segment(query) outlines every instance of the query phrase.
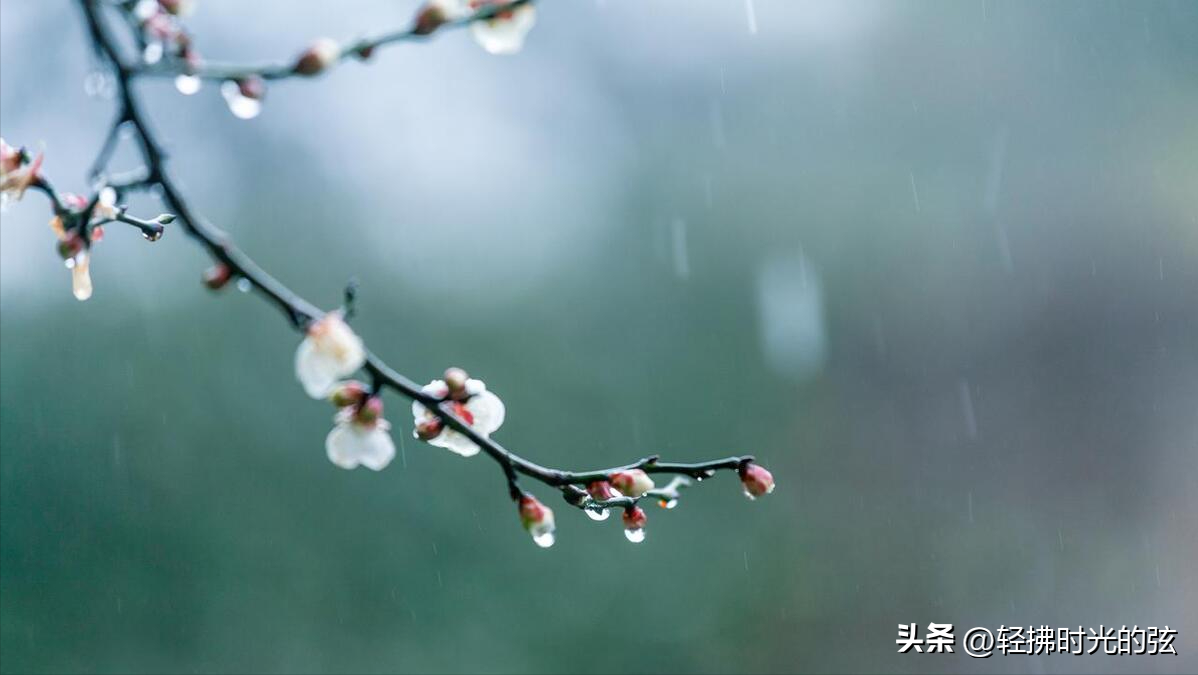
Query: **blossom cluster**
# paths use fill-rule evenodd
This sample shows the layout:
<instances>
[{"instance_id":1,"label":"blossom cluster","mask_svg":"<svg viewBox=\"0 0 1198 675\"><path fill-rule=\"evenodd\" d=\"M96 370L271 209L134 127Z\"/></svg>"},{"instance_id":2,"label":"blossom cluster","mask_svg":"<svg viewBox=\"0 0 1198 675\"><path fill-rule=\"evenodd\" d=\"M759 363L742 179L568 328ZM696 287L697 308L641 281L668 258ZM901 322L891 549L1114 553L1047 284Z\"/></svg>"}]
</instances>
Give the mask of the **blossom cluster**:
<instances>
[{"instance_id":1,"label":"blossom cluster","mask_svg":"<svg viewBox=\"0 0 1198 675\"><path fill-rule=\"evenodd\" d=\"M356 380L348 379L366 366L368 355L362 339L348 326L343 312L337 309L310 323L295 356L295 374L309 397L330 400L337 409L334 427L325 440L328 459L339 468L350 469L362 466L379 472L394 459L395 448L377 391ZM464 457L476 456L481 448L470 436L446 424L446 411L466 425L478 438L487 438L502 426L507 412L503 403L481 380L471 378L463 369L452 367L420 390L428 399L439 403L435 411L419 399L412 403L414 437ZM594 520L606 520L608 504L617 503L623 507L622 522L627 540L637 543L644 541L647 515L637 502L643 497L658 496L664 509L675 506L678 486L687 484L681 477L660 491L644 468L613 469L604 479L587 482L583 501L577 504ZM520 492L516 502L521 523L540 547L554 544L556 523L553 511L529 493ZM752 499L774 491L774 479L767 469L747 461L737 469L746 495Z\"/></svg>"}]
</instances>

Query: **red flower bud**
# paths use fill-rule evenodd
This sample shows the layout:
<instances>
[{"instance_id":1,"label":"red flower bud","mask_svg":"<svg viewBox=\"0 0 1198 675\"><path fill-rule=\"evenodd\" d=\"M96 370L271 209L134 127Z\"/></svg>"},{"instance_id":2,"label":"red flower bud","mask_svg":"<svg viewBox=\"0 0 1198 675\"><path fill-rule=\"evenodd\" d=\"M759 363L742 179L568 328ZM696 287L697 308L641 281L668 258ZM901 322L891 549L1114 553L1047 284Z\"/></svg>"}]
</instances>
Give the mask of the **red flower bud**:
<instances>
[{"instance_id":1,"label":"red flower bud","mask_svg":"<svg viewBox=\"0 0 1198 675\"><path fill-rule=\"evenodd\" d=\"M611 484L606 481L593 481L587 485L587 491L593 500L598 501L605 501L614 497Z\"/></svg>"},{"instance_id":2,"label":"red flower bud","mask_svg":"<svg viewBox=\"0 0 1198 675\"><path fill-rule=\"evenodd\" d=\"M440 418L435 417L431 417L420 421L415 425L415 434L420 440L428 441L440 435L444 428L443 423Z\"/></svg>"},{"instance_id":3,"label":"red flower bud","mask_svg":"<svg viewBox=\"0 0 1198 675\"><path fill-rule=\"evenodd\" d=\"M202 277L202 281L207 288L214 290L218 290L222 288L231 280L233 275L232 270L229 266L223 263L217 263L203 272Z\"/></svg>"},{"instance_id":4,"label":"red flower bud","mask_svg":"<svg viewBox=\"0 0 1198 675\"><path fill-rule=\"evenodd\" d=\"M357 381L348 381L342 383L333 390L329 397L330 402L339 408L360 405L364 402L368 394L366 386L362 383Z\"/></svg>"},{"instance_id":5,"label":"red flower bud","mask_svg":"<svg viewBox=\"0 0 1198 675\"><path fill-rule=\"evenodd\" d=\"M611 485L625 495L631 497L639 497L654 488L654 482L642 469L631 469L633 470L614 472L609 478Z\"/></svg>"},{"instance_id":6,"label":"red flower bud","mask_svg":"<svg viewBox=\"0 0 1198 675\"><path fill-rule=\"evenodd\" d=\"M625 530L625 535L628 540L634 543L640 543L645 539L644 528L647 522L647 516L643 509L637 506L625 509L622 518Z\"/></svg>"},{"instance_id":7,"label":"red flower bud","mask_svg":"<svg viewBox=\"0 0 1198 675\"><path fill-rule=\"evenodd\" d=\"M383 403L379 397L375 396L369 398L358 407L353 420L360 425L371 426L378 422L382 418L383 412Z\"/></svg>"},{"instance_id":8,"label":"red flower bud","mask_svg":"<svg viewBox=\"0 0 1198 675\"><path fill-rule=\"evenodd\" d=\"M553 511L532 496L525 493L519 500L518 505L519 515L522 525L532 536L535 543L542 547L552 546L554 542L555 521Z\"/></svg>"},{"instance_id":9,"label":"red flower bud","mask_svg":"<svg viewBox=\"0 0 1198 675\"><path fill-rule=\"evenodd\" d=\"M312 76L322 72L332 65L340 58L341 48L337 42L328 38L321 38L316 41L304 52L299 56L292 70L297 74L307 76Z\"/></svg>"},{"instance_id":10,"label":"red flower bud","mask_svg":"<svg viewBox=\"0 0 1198 675\"><path fill-rule=\"evenodd\" d=\"M444 11L438 4L430 3L422 7L418 14L414 25L411 32L416 35L428 35L432 33L447 22L447 17Z\"/></svg>"},{"instance_id":11,"label":"red flower bud","mask_svg":"<svg viewBox=\"0 0 1198 675\"><path fill-rule=\"evenodd\" d=\"M251 75L235 80L239 91L242 96L255 100L260 100L264 97L265 91L265 81L260 77L256 75Z\"/></svg>"},{"instance_id":12,"label":"red flower bud","mask_svg":"<svg viewBox=\"0 0 1198 675\"><path fill-rule=\"evenodd\" d=\"M70 230L63 235L57 246L59 255L65 260L69 260L75 257L84 247L84 242L79 233L75 230Z\"/></svg>"},{"instance_id":13,"label":"red flower bud","mask_svg":"<svg viewBox=\"0 0 1198 675\"><path fill-rule=\"evenodd\" d=\"M769 471L759 465L752 463L747 463L738 470L746 496L752 499L771 493L775 487L773 476Z\"/></svg>"}]
</instances>

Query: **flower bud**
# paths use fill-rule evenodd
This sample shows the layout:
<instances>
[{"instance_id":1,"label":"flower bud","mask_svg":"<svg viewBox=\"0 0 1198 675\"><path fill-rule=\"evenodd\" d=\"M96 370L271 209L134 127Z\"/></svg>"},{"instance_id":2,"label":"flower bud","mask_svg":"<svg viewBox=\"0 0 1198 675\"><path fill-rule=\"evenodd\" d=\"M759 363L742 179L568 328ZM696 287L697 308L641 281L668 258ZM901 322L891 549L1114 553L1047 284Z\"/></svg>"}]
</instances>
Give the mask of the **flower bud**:
<instances>
[{"instance_id":1,"label":"flower bud","mask_svg":"<svg viewBox=\"0 0 1198 675\"><path fill-rule=\"evenodd\" d=\"M356 381L348 381L340 384L333 390L329 397L330 402L338 408L343 408L362 404L366 398L368 393L366 387L363 383Z\"/></svg>"},{"instance_id":2,"label":"flower bud","mask_svg":"<svg viewBox=\"0 0 1198 675\"><path fill-rule=\"evenodd\" d=\"M376 396L372 396L360 405L355 412L354 421L359 424L365 426L371 426L378 422L382 418L383 410L383 404L380 398Z\"/></svg>"},{"instance_id":3,"label":"flower bud","mask_svg":"<svg viewBox=\"0 0 1198 675\"><path fill-rule=\"evenodd\" d=\"M605 501L616 497L609 482L600 480L592 482L587 485L587 491L593 500L598 501Z\"/></svg>"},{"instance_id":4,"label":"flower bud","mask_svg":"<svg viewBox=\"0 0 1198 675\"><path fill-rule=\"evenodd\" d=\"M428 441L440 435L444 428L442 420L437 417L429 417L419 421L415 424L414 431L415 436L421 440Z\"/></svg>"},{"instance_id":5,"label":"flower bud","mask_svg":"<svg viewBox=\"0 0 1198 675\"><path fill-rule=\"evenodd\" d=\"M190 14L194 8L194 3L190 0L158 0L159 4L164 11L176 16L186 16Z\"/></svg>"},{"instance_id":6,"label":"flower bud","mask_svg":"<svg viewBox=\"0 0 1198 675\"><path fill-rule=\"evenodd\" d=\"M654 487L654 482L643 470L637 469L615 472L609 478L611 485L625 495L634 498L640 497Z\"/></svg>"},{"instance_id":7,"label":"flower bud","mask_svg":"<svg viewBox=\"0 0 1198 675\"><path fill-rule=\"evenodd\" d=\"M294 65L293 69L296 74L307 76L312 76L322 72L332 65L340 58L341 48L337 42L328 38L320 38L313 43L299 58Z\"/></svg>"},{"instance_id":8,"label":"flower bud","mask_svg":"<svg viewBox=\"0 0 1198 675\"><path fill-rule=\"evenodd\" d=\"M535 543L539 546L546 548L553 545L555 526L554 515L552 511L533 496L525 494L520 499L518 505L519 515L522 525L532 536Z\"/></svg>"},{"instance_id":9,"label":"flower bud","mask_svg":"<svg viewBox=\"0 0 1198 675\"><path fill-rule=\"evenodd\" d=\"M422 7L418 14L412 30L413 34L422 36L431 34L448 21L448 18L444 10L439 3L434 1L427 4Z\"/></svg>"},{"instance_id":10,"label":"flower bud","mask_svg":"<svg viewBox=\"0 0 1198 675\"><path fill-rule=\"evenodd\" d=\"M232 269L227 265L223 263L217 263L204 271L202 275L202 281L207 288L214 290L218 290L224 287L233 277Z\"/></svg>"},{"instance_id":11,"label":"flower bud","mask_svg":"<svg viewBox=\"0 0 1198 675\"><path fill-rule=\"evenodd\" d=\"M630 542L639 543L643 541L645 537L644 528L647 522L647 516L644 511L638 506L634 506L625 510L622 517L626 537Z\"/></svg>"},{"instance_id":12,"label":"flower bud","mask_svg":"<svg viewBox=\"0 0 1198 675\"><path fill-rule=\"evenodd\" d=\"M746 497L753 499L771 493L775 487L774 479L771 473L763 467L754 463L747 463L739 469L739 473Z\"/></svg>"},{"instance_id":13,"label":"flower bud","mask_svg":"<svg viewBox=\"0 0 1198 675\"><path fill-rule=\"evenodd\" d=\"M469 378L467 373L463 369L456 367L451 367L446 370L444 374L444 380L447 386L449 394L449 398L460 401L469 397L466 391L466 385Z\"/></svg>"},{"instance_id":14,"label":"flower bud","mask_svg":"<svg viewBox=\"0 0 1198 675\"><path fill-rule=\"evenodd\" d=\"M260 100L264 97L266 84L262 78L256 75L250 75L245 77L239 78L234 81L238 88L238 92L244 97L254 100Z\"/></svg>"},{"instance_id":15,"label":"flower bud","mask_svg":"<svg viewBox=\"0 0 1198 675\"><path fill-rule=\"evenodd\" d=\"M57 248L59 255L65 260L73 260L84 248L84 243L82 237L75 229L65 233L58 243Z\"/></svg>"}]
</instances>

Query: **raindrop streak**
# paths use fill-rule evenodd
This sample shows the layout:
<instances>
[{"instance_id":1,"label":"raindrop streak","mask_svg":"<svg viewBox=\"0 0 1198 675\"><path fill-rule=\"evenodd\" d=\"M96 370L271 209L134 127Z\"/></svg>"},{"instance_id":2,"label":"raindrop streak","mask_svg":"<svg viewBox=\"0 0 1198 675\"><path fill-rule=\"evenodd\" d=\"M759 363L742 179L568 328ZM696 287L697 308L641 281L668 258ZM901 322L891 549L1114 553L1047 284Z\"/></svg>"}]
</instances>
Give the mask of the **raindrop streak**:
<instances>
[{"instance_id":1,"label":"raindrop streak","mask_svg":"<svg viewBox=\"0 0 1198 675\"><path fill-rule=\"evenodd\" d=\"M910 187L916 212L921 212L921 206L913 171L909 171L909 175Z\"/></svg>"},{"instance_id":2,"label":"raindrop streak","mask_svg":"<svg viewBox=\"0 0 1198 675\"><path fill-rule=\"evenodd\" d=\"M543 548L548 548L554 545L555 541L555 535L551 532L547 532L532 536L535 544Z\"/></svg>"},{"instance_id":3,"label":"raindrop streak","mask_svg":"<svg viewBox=\"0 0 1198 675\"><path fill-rule=\"evenodd\" d=\"M237 288L240 292L244 293L248 293L252 289L253 285L249 279L242 277L237 282Z\"/></svg>"},{"instance_id":4,"label":"raindrop streak","mask_svg":"<svg viewBox=\"0 0 1198 675\"><path fill-rule=\"evenodd\" d=\"M758 30L758 26L756 16L753 0L745 0L747 22L749 33L753 35L757 34Z\"/></svg>"},{"instance_id":5,"label":"raindrop streak","mask_svg":"<svg viewBox=\"0 0 1198 675\"><path fill-rule=\"evenodd\" d=\"M672 223L672 249L675 274L681 279L688 279L690 274L686 222L680 218L676 218Z\"/></svg>"},{"instance_id":6,"label":"raindrop streak","mask_svg":"<svg viewBox=\"0 0 1198 675\"><path fill-rule=\"evenodd\" d=\"M643 528L637 528L635 529L625 529L624 533L627 540L633 543L642 543L645 539L645 532Z\"/></svg>"},{"instance_id":7,"label":"raindrop streak","mask_svg":"<svg viewBox=\"0 0 1198 675\"><path fill-rule=\"evenodd\" d=\"M971 525L975 523L973 507L973 495L971 490L967 495L968 501L968 518Z\"/></svg>"},{"instance_id":8,"label":"raindrop streak","mask_svg":"<svg viewBox=\"0 0 1198 675\"><path fill-rule=\"evenodd\" d=\"M722 111L722 107L718 101L713 99L710 104L709 113L713 145L718 149L724 148L726 144L726 137L724 129L724 120Z\"/></svg>"},{"instance_id":9,"label":"raindrop streak","mask_svg":"<svg viewBox=\"0 0 1198 675\"><path fill-rule=\"evenodd\" d=\"M598 522L606 520L610 515L607 509L596 510L590 509L585 509L584 511L588 517L594 521Z\"/></svg>"},{"instance_id":10,"label":"raindrop streak","mask_svg":"<svg viewBox=\"0 0 1198 675\"><path fill-rule=\"evenodd\" d=\"M968 434L970 438L976 438L978 430L976 420L969 383L964 379L959 380L959 394Z\"/></svg>"},{"instance_id":11,"label":"raindrop streak","mask_svg":"<svg viewBox=\"0 0 1198 675\"><path fill-rule=\"evenodd\" d=\"M260 101L243 95L238 84L230 80L221 84L221 92L232 114L240 119L253 119L259 115L262 106Z\"/></svg>"},{"instance_id":12,"label":"raindrop streak","mask_svg":"<svg viewBox=\"0 0 1198 675\"><path fill-rule=\"evenodd\" d=\"M198 92L202 85L202 81L198 76L182 74L175 78L175 84L176 88L181 94L190 96Z\"/></svg>"}]
</instances>

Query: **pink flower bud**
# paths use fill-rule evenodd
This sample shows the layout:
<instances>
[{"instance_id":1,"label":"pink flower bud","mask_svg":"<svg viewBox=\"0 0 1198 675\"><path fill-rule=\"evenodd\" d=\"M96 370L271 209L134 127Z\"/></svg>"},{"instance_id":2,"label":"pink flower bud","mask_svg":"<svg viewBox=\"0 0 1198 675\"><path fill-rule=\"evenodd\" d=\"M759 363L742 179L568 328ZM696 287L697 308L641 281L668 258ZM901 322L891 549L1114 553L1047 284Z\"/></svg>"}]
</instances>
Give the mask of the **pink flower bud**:
<instances>
[{"instance_id":1,"label":"pink flower bud","mask_svg":"<svg viewBox=\"0 0 1198 675\"><path fill-rule=\"evenodd\" d=\"M466 389L467 382L469 378L467 373L462 368L452 367L446 370L444 376L444 381L447 386L449 394L449 398L460 401L465 400L468 396Z\"/></svg>"},{"instance_id":2,"label":"pink flower bud","mask_svg":"<svg viewBox=\"0 0 1198 675\"><path fill-rule=\"evenodd\" d=\"M443 423L440 418L434 417L429 417L419 421L415 425L415 434L420 440L428 441L440 435L443 430Z\"/></svg>"},{"instance_id":3,"label":"pink flower bud","mask_svg":"<svg viewBox=\"0 0 1198 675\"><path fill-rule=\"evenodd\" d=\"M634 506L625 510L622 517L626 537L630 542L637 543L644 541L645 535L644 528L647 522L647 516L643 509L638 506Z\"/></svg>"},{"instance_id":4,"label":"pink flower bud","mask_svg":"<svg viewBox=\"0 0 1198 675\"><path fill-rule=\"evenodd\" d=\"M379 397L375 396L369 398L358 407L354 416L355 423L365 426L372 426L382 419L383 409L383 403Z\"/></svg>"},{"instance_id":5,"label":"pink flower bud","mask_svg":"<svg viewBox=\"0 0 1198 675\"><path fill-rule=\"evenodd\" d=\"M82 237L75 229L65 233L58 243L57 247L59 255L65 260L71 260L84 249L84 243Z\"/></svg>"},{"instance_id":6,"label":"pink flower bud","mask_svg":"<svg viewBox=\"0 0 1198 675\"><path fill-rule=\"evenodd\" d=\"M363 383L356 381L347 381L337 386L332 392L329 397L330 402L339 408L361 405L365 400L367 396L367 388Z\"/></svg>"},{"instance_id":7,"label":"pink flower bud","mask_svg":"<svg viewBox=\"0 0 1198 675\"><path fill-rule=\"evenodd\" d=\"M747 463L738 470L746 496L752 499L771 493L775 487L773 476L769 471L759 465L752 463Z\"/></svg>"},{"instance_id":8,"label":"pink flower bud","mask_svg":"<svg viewBox=\"0 0 1198 675\"><path fill-rule=\"evenodd\" d=\"M256 75L250 75L245 77L235 80L240 94L245 97L254 100L260 100L264 97L266 84L264 80L260 77Z\"/></svg>"},{"instance_id":9,"label":"pink flower bud","mask_svg":"<svg viewBox=\"0 0 1198 675\"><path fill-rule=\"evenodd\" d=\"M307 76L312 76L322 72L339 60L341 51L340 45L334 40L327 38L320 38L311 45L299 58L296 62L293 69L296 74Z\"/></svg>"},{"instance_id":10,"label":"pink flower bud","mask_svg":"<svg viewBox=\"0 0 1198 675\"><path fill-rule=\"evenodd\" d=\"M214 290L218 290L224 287L233 277L232 269L227 265L223 263L217 263L203 272L202 277L202 281L207 288Z\"/></svg>"},{"instance_id":11,"label":"pink flower bud","mask_svg":"<svg viewBox=\"0 0 1198 675\"><path fill-rule=\"evenodd\" d=\"M448 18L445 12L438 2L430 2L422 7L418 14L414 25L411 32L416 35L428 35L432 33L447 22Z\"/></svg>"},{"instance_id":12,"label":"pink flower bud","mask_svg":"<svg viewBox=\"0 0 1198 675\"><path fill-rule=\"evenodd\" d=\"M535 543L542 547L553 546L555 526L554 515L552 511L533 496L525 494L520 499L518 505L519 515L522 525L532 536Z\"/></svg>"},{"instance_id":13,"label":"pink flower bud","mask_svg":"<svg viewBox=\"0 0 1198 675\"><path fill-rule=\"evenodd\" d=\"M634 498L640 497L654 487L654 482L643 470L637 469L615 472L609 478L611 485L625 495Z\"/></svg>"},{"instance_id":14,"label":"pink flower bud","mask_svg":"<svg viewBox=\"0 0 1198 675\"><path fill-rule=\"evenodd\" d=\"M596 501L605 501L615 497L611 484L606 481L595 481L588 484L586 489L591 498Z\"/></svg>"}]
</instances>

